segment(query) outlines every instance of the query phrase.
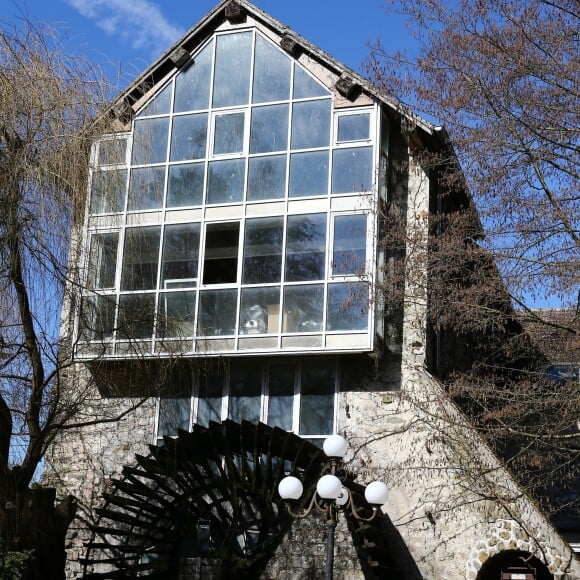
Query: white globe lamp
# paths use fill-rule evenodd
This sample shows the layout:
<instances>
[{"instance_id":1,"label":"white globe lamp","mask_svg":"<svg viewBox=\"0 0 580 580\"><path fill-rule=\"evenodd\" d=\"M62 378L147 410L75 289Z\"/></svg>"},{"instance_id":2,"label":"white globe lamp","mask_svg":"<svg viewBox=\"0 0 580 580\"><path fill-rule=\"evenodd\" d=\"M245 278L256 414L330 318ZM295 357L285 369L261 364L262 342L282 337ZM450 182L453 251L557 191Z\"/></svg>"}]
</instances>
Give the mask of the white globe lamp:
<instances>
[{"instance_id":1,"label":"white globe lamp","mask_svg":"<svg viewBox=\"0 0 580 580\"><path fill-rule=\"evenodd\" d=\"M388 494L388 489L385 483L378 481L374 481L367 485L365 492L365 498L369 504L376 506L382 505L386 503Z\"/></svg>"},{"instance_id":2,"label":"white globe lamp","mask_svg":"<svg viewBox=\"0 0 580 580\"><path fill-rule=\"evenodd\" d=\"M340 496L342 489L342 484L339 478L330 474L328 474L321 477L317 483L317 487L316 487L318 495L323 499L336 500Z\"/></svg>"},{"instance_id":3,"label":"white globe lamp","mask_svg":"<svg viewBox=\"0 0 580 580\"><path fill-rule=\"evenodd\" d=\"M348 448L348 444L346 440L340 435L336 434L337 435L332 435L325 439L323 446L323 450L326 455L330 458L343 458L346 454Z\"/></svg>"},{"instance_id":4,"label":"white globe lamp","mask_svg":"<svg viewBox=\"0 0 580 580\"><path fill-rule=\"evenodd\" d=\"M301 481L297 478L293 476L287 476L281 480L278 486L278 492L280 496L283 500L296 500L300 498L303 492L303 486Z\"/></svg>"}]
</instances>

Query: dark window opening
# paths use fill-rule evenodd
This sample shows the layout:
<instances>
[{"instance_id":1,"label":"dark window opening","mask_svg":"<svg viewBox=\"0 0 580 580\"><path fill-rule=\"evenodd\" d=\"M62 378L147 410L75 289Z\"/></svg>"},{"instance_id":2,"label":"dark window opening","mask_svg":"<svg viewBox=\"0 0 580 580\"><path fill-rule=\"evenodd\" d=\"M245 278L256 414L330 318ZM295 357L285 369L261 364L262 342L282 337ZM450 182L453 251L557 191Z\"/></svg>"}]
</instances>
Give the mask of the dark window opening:
<instances>
[{"instance_id":1,"label":"dark window opening","mask_svg":"<svg viewBox=\"0 0 580 580\"><path fill-rule=\"evenodd\" d=\"M238 222L229 222L231 223L208 224L206 230L205 251L203 281L204 284L224 284L233 283L237 282L238 260L239 234L240 226Z\"/></svg>"}]
</instances>

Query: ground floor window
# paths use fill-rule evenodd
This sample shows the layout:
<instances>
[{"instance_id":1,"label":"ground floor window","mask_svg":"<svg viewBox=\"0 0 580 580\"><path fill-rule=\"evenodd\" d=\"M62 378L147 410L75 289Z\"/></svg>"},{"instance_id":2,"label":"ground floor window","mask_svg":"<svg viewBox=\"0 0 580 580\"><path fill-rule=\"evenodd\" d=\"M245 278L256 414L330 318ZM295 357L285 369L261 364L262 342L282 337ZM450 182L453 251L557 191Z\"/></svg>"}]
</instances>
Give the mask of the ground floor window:
<instances>
[{"instance_id":1,"label":"ground floor window","mask_svg":"<svg viewBox=\"0 0 580 580\"><path fill-rule=\"evenodd\" d=\"M260 359L256 358L224 361L186 373L180 373L175 385L171 385L171 395L159 397L156 427L156 441L161 444L164 436L176 436L178 430L190 430L194 424L207 426L210 421L220 422L228 418L238 422L245 420L253 422L260 421L301 435L309 439L322 441L326 436L335 432L336 420L336 403L339 384L338 361L334 358L317 358L285 359Z\"/></svg>"}]
</instances>

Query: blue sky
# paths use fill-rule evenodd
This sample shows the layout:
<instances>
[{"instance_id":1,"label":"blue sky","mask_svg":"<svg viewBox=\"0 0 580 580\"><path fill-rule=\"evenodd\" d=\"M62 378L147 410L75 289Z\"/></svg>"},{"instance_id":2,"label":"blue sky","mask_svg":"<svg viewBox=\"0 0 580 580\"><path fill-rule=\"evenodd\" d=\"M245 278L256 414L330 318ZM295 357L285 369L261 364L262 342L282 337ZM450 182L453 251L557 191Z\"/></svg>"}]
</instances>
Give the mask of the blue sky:
<instances>
[{"instance_id":1,"label":"blue sky","mask_svg":"<svg viewBox=\"0 0 580 580\"><path fill-rule=\"evenodd\" d=\"M66 47L69 52L82 55L106 67L108 75L113 78L119 70L127 83L157 58L174 42L217 4L219 0L4 0L0 18L11 18L25 15L32 20L42 20L58 27L67 37ZM367 42L380 38L387 47L394 49L412 46L401 19L386 12L383 0L358 0L355 11L350 0L254 0L256 5L353 69L362 72L361 65L368 51Z\"/></svg>"}]
</instances>

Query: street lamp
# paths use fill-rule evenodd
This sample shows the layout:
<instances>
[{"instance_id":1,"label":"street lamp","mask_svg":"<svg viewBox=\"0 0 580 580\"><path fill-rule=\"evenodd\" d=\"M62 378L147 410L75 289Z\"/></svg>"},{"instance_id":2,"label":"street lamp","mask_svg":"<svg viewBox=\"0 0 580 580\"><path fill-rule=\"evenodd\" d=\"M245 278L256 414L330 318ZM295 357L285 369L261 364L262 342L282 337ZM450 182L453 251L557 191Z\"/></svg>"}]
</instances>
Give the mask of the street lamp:
<instances>
[{"instance_id":1,"label":"street lamp","mask_svg":"<svg viewBox=\"0 0 580 580\"><path fill-rule=\"evenodd\" d=\"M303 484L296 476L287 476L280 481L278 488L279 495L285 501L287 509L290 515L296 518L303 518L309 515L314 508L326 514L326 580L332 580L333 576L335 531L339 512L348 510L357 519L363 521L371 521L376 515L380 506L387 502L387 486L381 481L372 481L365 489L365 498L372 508L372 514L368 517L363 516L356 508L350 489L343 484L348 478L353 479L353 475L348 473L343 464L343 459L347 452L348 443L341 435L332 435L324 441L323 450L329 460L323 471L323 475L318 480L315 491L306 508L301 513L295 513L292 508L292 503L300 498L303 493Z\"/></svg>"}]
</instances>

